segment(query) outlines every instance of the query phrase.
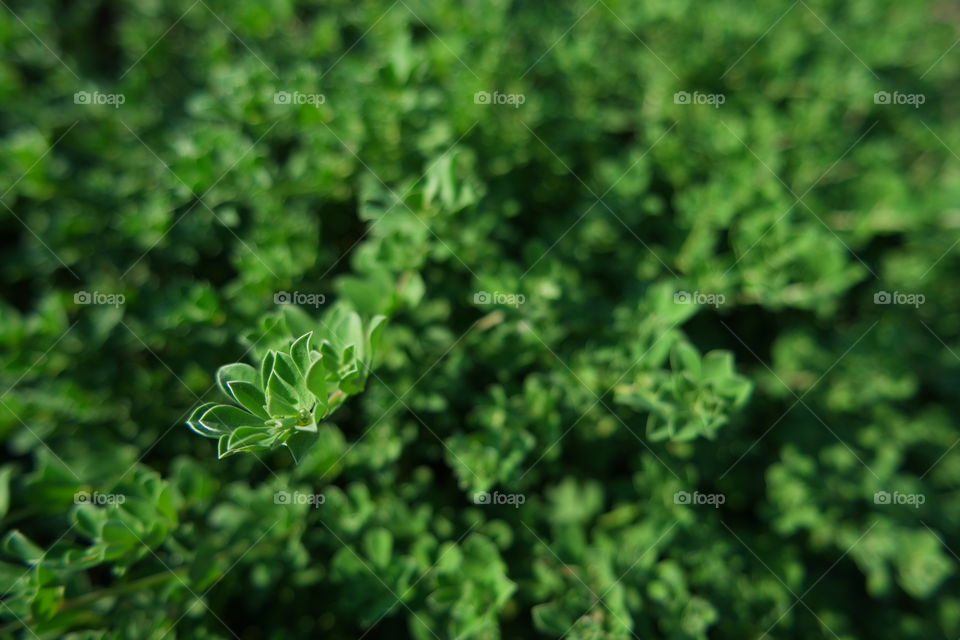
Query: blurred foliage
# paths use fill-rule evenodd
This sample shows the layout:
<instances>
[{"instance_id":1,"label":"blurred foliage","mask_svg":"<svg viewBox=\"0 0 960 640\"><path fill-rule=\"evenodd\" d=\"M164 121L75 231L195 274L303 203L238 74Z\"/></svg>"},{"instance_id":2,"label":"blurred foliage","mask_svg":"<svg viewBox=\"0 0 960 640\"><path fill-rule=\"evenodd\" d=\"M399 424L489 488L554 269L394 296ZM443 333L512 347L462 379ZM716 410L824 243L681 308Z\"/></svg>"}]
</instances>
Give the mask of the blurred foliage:
<instances>
[{"instance_id":1,"label":"blurred foliage","mask_svg":"<svg viewBox=\"0 0 960 640\"><path fill-rule=\"evenodd\" d=\"M0 238L0 433L4 456L0 469L0 636L48 638L391 638L489 640L500 638L956 638L960 633L960 458L957 427L960 339L958 235L960 12L942 0L695 3L689 0L521 2L129 0L78 2L7 0L0 10ZM259 365L313 331L304 366L277 374L295 393L259 418L310 433L298 464L281 446L289 432L241 432L232 442L247 453L218 459L217 442L198 438L185 424L196 407L225 400L214 374L226 362ZM222 381L247 382L247 400L270 390L269 376L243 365ZM374 369L356 327L386 315ZM676 93L724 95L723 104L683 104ZM877 92L924 97L915 105L875 99ZM341 365L307 378L320 353Z\"/></svg>"}]
</instances>

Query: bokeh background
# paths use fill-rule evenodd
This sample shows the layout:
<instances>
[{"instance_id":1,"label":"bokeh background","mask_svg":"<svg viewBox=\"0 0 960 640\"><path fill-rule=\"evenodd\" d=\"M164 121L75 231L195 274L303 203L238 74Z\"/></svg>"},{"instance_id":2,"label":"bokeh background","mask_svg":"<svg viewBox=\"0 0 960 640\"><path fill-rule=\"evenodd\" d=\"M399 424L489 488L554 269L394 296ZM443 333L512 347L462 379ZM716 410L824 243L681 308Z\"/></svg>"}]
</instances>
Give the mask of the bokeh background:
<instances>
[{"instance_id":1,"label":"bokeh background","mask_svg":"<svg viewBox=\"0 0 960 640\"><path fill-rule=\"evenodd\" d=\"M742 2L579 0L564 3L458 0L126 0L86 2L2 0L0 10L0 392L1 636L26 638L449 639L957 638L960 634L959 548L960 222L960 10L943 0L817 0ZM366 389L322 425L318 444L298 466L285 451L217 459L216 443L192 433L183 422L196 405L219 396L212 377L220 364L249 359L269 315L294 310L318 320L335 305L390 316L381 360Z\"/></svg>"}]
</instances>

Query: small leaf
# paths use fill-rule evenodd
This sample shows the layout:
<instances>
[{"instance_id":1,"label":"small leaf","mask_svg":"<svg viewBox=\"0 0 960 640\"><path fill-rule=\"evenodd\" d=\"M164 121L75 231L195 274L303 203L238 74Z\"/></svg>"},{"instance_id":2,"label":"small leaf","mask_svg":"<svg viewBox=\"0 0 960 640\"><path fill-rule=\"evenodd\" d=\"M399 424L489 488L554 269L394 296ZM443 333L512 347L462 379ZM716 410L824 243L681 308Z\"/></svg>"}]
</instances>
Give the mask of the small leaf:
<instances>
[{"instance_id":1,"label":"small leaf","mask_svg":"<svg viewBox=\"0 0 960 640\"><path fill-rule=\"evenodd\" d=\"M31 603L31 612L35 620L40 621L47 621L53 618L60 608L62 604L65 587L61 585L53 587L40 589Z\"/></svg>"},{"instance_id":2,"label":"small leaf","mask_svg":"<svg viewBox=\"0 0 960 640\"><path fill-rule=\"evenodd\" d=\"M299 412L296 407L297 401L295 391L274 372L270 377L267 385L266 396L267 411L272 417L297 415Z\"/></svg>"},{"instance_id":3,"label":"small leaf","mask_svg":"<svg viewBox=\"0 0 960 640\"><path fill-rule=\"evenodd\" d=\"M106 543L110 545L125 547L132 547L141 544L139 537L130 527L119 520L109 520L103 524L101 531L101 539Z\"/></svg>"},{"instance_id":4,"label":"small leaf","mask_svg":"<svg viewBox=\"0 0 960 640\"><path fill-rule=\"evenodd\" d=\"M261 362L259 373L260 374L259 383L261 387L266 387L268 381L273 368L276 352L270 349L264 356Z\"/></svg>"},{"instance_id":5,"label":"small leaf","mask_svg":"<svg viewBox=\"0 0 960 640\"><path fill-rule=\"evenodd\" d=\"M208 410L200 419L200 424L212 431L219 434L228 433L240 427L256 425L262 421L255 416L237 407L230 405L216 405Z\"/></svg>"},{"instance_id":6,"label":"small leaf","mask_svg":"<svg viewBox=\"0 0 960 640\"><path fill-rule=\"evenodd\" d=\"M227 456L232 454L231 453L228 447L229 435L224 435L219 438L218 445L218 459L222 459Z\"/></svg>"},{"instance_id":7,"label":"small leaf","mask_svg":"<svg viewBox=\"0 0 960 640\"><path fill-rule=\"evenodd\" d=\"M319 435L317 432L312 433L304 431L296 431L285 443L293 458L295 463L299 464L316 443Z\"/></svg>"},{"instance_id":8,"label":"small leaf","mask_svg":"<svg viewBox=\"0 0 960 640\"><path fill-rule=\"evenodd\" d=\"M378 315L373 318L368 328L366 342L366 348L364 356L365 366L369 369L373 368L374 361L380 350L383 330L386 325L386 316Z\"/></svg>"},{"instance_id":9,"label":"small leaf","mask_svg":"<svg viewBox=\"0 0 960 640\"><path fill-rule=\"evenodd\" d=\"M338 354L332 344L329 341L325 340L320 343L319 350L328 372L336 372L340 363Z\"/></svg>"},{"instance_id":10,"label":"small leaf","mask_svg":"<svg viewBox=\"0 0 960 640\"><path fill-rule=\"evenodd\" d=\"M273 437L271 429L260 427L240 427L230 434L227 444L228 449L232 450L243 447L248 447L254 445L263 445Z\"/></svg>"},{"instance_id":11,"label":"small leaf","mask_svg":"<svg viewBox=\"0 0 960 640\"><path fill-rule=\"evenodd\" d=\"M204 437L217 437L217 433L200 424L200 418L211 408L218 405L216 403L209 402L201 405L194 410L186 423L189 428Z\"/></svg>"},{"instance_id":12,"label":"small leaf","mask_svg":"<svg viewBox=\"0 0 960 640\"><path fill-rule=\"evenodd\" d=\"M44 556L44 551L38 546L31 541L18 530L12 530L5 538L2 545L3 551L19 559L31 564L39 562Z\"/></svg>"},{"instance_id":13,"label":"small leaf","mask_svg":"<svg viewBox=\"0 0 960 640\"><path fill-rule=\"evenodd\" d=\"M305 376L310 367L311 361L311 353L310 344L312 332L300 336L291 346L290 354L301 375Z\"/></svg>"},{"instance_id":14,"label":"small leaf","mask_svg":"<svg viewBox=\"0 0 960 640\"><path fill-rule=\"evenodd\" d=\"M0 518L6 515L9 509L10 499L10 479L13 471L13 467L9 465L0 468Z\"/></svg>"},{"instance_id":15,"label":"small leaf","mask_svg":"<svg viewBox=\"0 0 960 640\"><path fill-rule=\"evenodd\" d=\"M255 415L264 419L269 419L269 414L265 411L266 398L259 386L245 381L231 381L227 385L234 399L246 409Z\"/></svg>"},{"instance_id":16,"label":"small leaf","mask_svg":"<svg viewBox=\"0 0 960 640\"><path fill-rule=\"evenodd\" d=\"M687 371L696 377L700 377L701 367L701 360L700 355L696 348L687 342L680 342L675 345L671 355L671 365L674 371Z\"/></svg>"},{"instance_id":17,"label":"small leaf","mask_svg":"<svg viewBox=\"0 0 960 640\"><path fill-rule=\"evenodd\" d=\"M216 382L221 391L228 397L232 397L227 384L232 381L244 381L256 384L258 380L256 370L250 365L243 363L232 363L220 367L216 374Z\"/></svg>"},{"instance_id":18,"label":"small leaf","mask_svg":"<svg viewBox=\"0 0 960 640\"><path fill-rule=\"evenodd\" d=\"M107 514L105 510L96 508L88 504L83 504L74 508L72 515L72 520L78 531L89 539L94 540L100 538L102 527L107 518Z\"/></svg>"},{"instance_id":19,"label":"small leaf","mask_svg":"<svg viewBox=\"0 0 960 640\"><path fill-rule=\"evenodd\" d=\"M345 366L351 364L355 360L357 353L357 345L353 344L349 344L343 351L340 361L344 367Z\"/></svg>"},{"instance_id":20,"label":"small leaf","mask_svg":"<svg viewBox=\"0 0 960 640\"><path fill-rule=\"evenodd\" d=\"M273 367L273 375L277 375L292 388L295 389L299 381L302 376L291 355L283 352L277 352Z\"/></svg>"},{"instance_id":21,"label":"small leaf","mask_svg":"<svg viewBox=\"0 0 960 640\"><path fill-rule=\"evenodd\" d=\"M318 413L322 415L327 406L328 394L328 387L326 379L327 372L322 357L314 362L310 368L306 378L307 387L316 399L318 407Z\"/></svg>"},{"instance_id":22,"label":"small leaf","mask_svg":"<svg viewBox=\"0 0 960 640\"><path fill-rule=\"evenodd\" d=\"M392 554L393 542L392 534L387 530L383 528L376 528L367 532L363 539L364 548L366 555L377 568L385 568L389 565Z\"/></svg>"},{"instance_id":23,"label":"small leaf","mask_svg":"<svg viewBox=\"0 0 960 640\"><path fill-rule=\"evenodd\" d=\"M343 376L339 384L340 390L349 395L353 395L362 392L365 387L366 377L360 370L354 367Z\"/></svg>"}]
</instances>

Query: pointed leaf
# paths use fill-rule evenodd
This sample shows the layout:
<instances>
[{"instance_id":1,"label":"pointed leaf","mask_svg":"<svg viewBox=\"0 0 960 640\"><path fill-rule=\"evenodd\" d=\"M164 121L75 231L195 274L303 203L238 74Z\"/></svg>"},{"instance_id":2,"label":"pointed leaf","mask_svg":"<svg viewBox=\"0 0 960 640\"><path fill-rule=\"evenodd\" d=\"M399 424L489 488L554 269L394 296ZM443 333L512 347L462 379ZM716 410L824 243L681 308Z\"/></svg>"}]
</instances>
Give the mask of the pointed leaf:
<instances>
[{"instance_id":1,"label":"pointed leaf","mask_svg":"<svg viewBox=\"0 0 960 640\"><path fill-rule=\"evenodd\" d=\"M272 373L267 384L266 397L267 411L272 417L287 416L293 416L299 413L298 409L296 408L297 398L293 389L279 377L276 373Z\"/></svg>"},{"instance_id":2,"label":"pointed leaf","mask_svg":"<svg viewBox=\"0 0 960 640\"><path fill-rule=\"evenodd\" d=\"M273 368L276 352L272 350L265 354L261 363L259 373L260 374L259 383L262 388L265 388L267 384Z\"/></svg>"},{"instance_id":3,"label":"pointed leaf","mask_svg":"<svg viewBox=\"0 0 960 640\"><path fill-rule=\"evenodd\" d=\"M241 427L231 433L228 440L227 447L232 450L241 447L247 447L253 445L263 445L273 437L271 430L266 428L250 427Z\"/></svg>"},{"instance_id":4,"label":"pointed leaf","mask_svg":"<svg viewBox=\"0 0 960 640\"><path fill-rule=\"evenodd\" d=\"M327 373L322 357L314 362L307 375L306 384L311 393L315 396L317 404L321 414L327 405L328 391L328 386L326 378Z\"/></svg>"},{"instance_id":5,"label":"pointed leaf","mask_svg":"<svg viewBox=\"0 0 960 640\"><path fill-rule=\"evenodd\" d=\"M328 372L336 372L340 365L339 356L331 342L325 340L320 343L319 350L326 368Z\"/></svg>"},{"instance_id":6,"label":"pointed leaf","mask_svg":"<svg viewBox=\"0 0 960 640\"><path fill-rule=\"evenodd\" d=\"M299 338L291 345L290 354L301 375L306 375L311 363L311 353L310 344L312 336L312 332L303 335Z\"/></svg>"},{"instance_id":7,"label":"pointed leaf","mask_svg":"<svg viewBox=\"0 0 960 640\"><path fill-rule=\"evenodd\" d=\"M375 360L380 350L381 341L383 330L386 325L386 316L379 315L374 317L371 321L367 332L366 347L364 355L365 365L368 369L372 368Z\"/></svg>"},{"instance_id":8,"label":"pointed leaf","mask_svg":"<svg viewBox=\"0 0 960 640\"><path fill-rule=\"evenodd\" d=\"M228 445L229 435L224 435L219 438L218 445L218 459L222 459L227 456L232 454L229 450Z\"/></svg>"},{"instance_id":9,"label":"pointed leaf","mask_svg":"<svg viewBox=\"0 0 960 640\"><path fill-rule=\"evenodd\" d=\"M259 386L245 381L231 381L227 385L232 395L238 403L250 412L259 417L265 419L269 419L269 414L265 410L266 398Z\"/></svg>"},{"instance_id":10,"label":"pointed leaf","mask_svg":"<svg viewBox=\"0 0 960 640\"><path fill-rule=\"evenodd\" d=\"M255 426L263 422L262 420L251 414L237 407L230 405L216 405L203 414L200 420L200 424L214 432L219 433L228 433L240 427L247 426Z\"/></svg>"},{"instance_id":11,"label":"pointed leaf","mask_svg":"<svg viewBox=\"0 0 960 640\"><path fill-rule=\"evenodd\" d=\"M227 383L231 381L244 381L256 384L257 380L257 371L251 366L244 363L232 363L220 367L216 374L216 382L221 391L228 397L232 397L229 390Z\"/></svg>"},{"instance_id":12,"label":"pointed leaf","mask_svg":"<svg viewBox=\"0 0 960 640\"><path fill-rule=\"evenodd\" d=\"M292 388L296 388L299 380L302 376L291 355L283 352L277 352L273 367L273 374L278 376Z\"/></svg>"},{"instance_id":13,"label":"pointed leaf","mask_svg":"<svg viewBox=\"0 0 960 640\"><path fill-rule=\"evenodd\" d=\"M318 433L314 433L303 431L297 431L286 441L285 445L291 453L295 463L299 464L318 440Z\"/></svg>"}]
</instances>

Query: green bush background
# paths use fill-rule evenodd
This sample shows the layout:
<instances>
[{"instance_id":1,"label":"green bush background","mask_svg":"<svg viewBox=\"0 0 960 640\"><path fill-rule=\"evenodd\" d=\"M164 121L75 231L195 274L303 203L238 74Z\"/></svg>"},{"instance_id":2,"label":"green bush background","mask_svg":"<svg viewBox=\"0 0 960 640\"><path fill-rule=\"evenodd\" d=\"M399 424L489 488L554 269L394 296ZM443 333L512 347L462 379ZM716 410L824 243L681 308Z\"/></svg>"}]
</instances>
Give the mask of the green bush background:
<instances>
[{"instance_id":1,"label":"green bush background","mask_svg":"<svg viewBox=\"0 0 960 640\"><path fill-rule=\"evenodd\" d=\"M214 0L43 2L5 0L0 13L0 203L2 298L0 302L0 510L3 514L2 634L37 638L759 638L955 638L960 635L958 450L960 166L958 11L950 2L882 0L702 3L685 0L534 2ZM307 459L296 466L285 452L216 459L216 443L196 437L182 423L199 402L218 398L213 372L262 349L261 323L280 291L325 294L326 305L305 309L318 324L332 304L391 315L381 360L365 391L333 415ZM720 107L675 103L679 91L724 95ZM321 506L276 504L281 491L324 495ZM76 304L77 292L124 295L122 306ZM924 295L923 305L875 304L880 291ZM523 105L477 104L477 91L523 95ZM923 105L877 104L879 91L924 95ZM676 504L676 492L724 495L723 505ZM324 95L323 105L276 103L278 91ZM523 505L475 503L478 491L523 496ZM125 504L76 504L78 492L126 496ZM76 103L74 94L122 94L120 106ZM523 304L481 304L479 292L523 295ZM723 304L677 304L678 292L722 296ZM921 506L876 502L882 493L924 496Z\"/></svg>"}]
</instances>

